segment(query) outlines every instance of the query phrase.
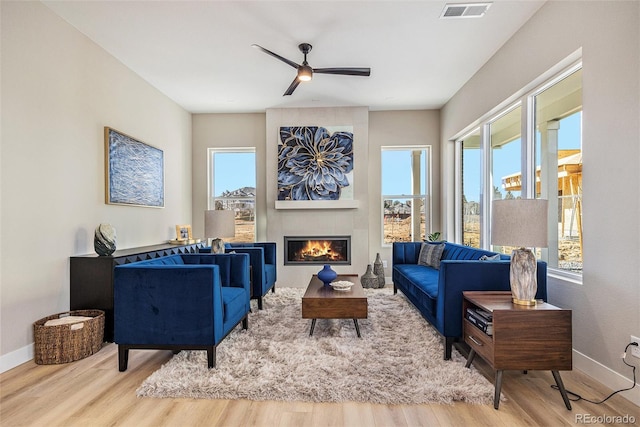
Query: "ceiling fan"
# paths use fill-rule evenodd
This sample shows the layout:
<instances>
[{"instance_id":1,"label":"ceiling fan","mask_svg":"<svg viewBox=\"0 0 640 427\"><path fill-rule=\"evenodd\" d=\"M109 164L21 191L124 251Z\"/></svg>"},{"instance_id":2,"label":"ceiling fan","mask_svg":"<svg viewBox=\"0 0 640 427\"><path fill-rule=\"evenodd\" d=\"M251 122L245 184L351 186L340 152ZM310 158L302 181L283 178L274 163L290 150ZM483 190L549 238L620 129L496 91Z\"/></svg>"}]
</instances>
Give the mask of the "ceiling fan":
<instances>
[{"instance_id":1,"label":"ceiling fan","mask_svg":"<svg viewBox=\"0 0 640 427\"><path fill-rule=\"evenodd\" d=\"M312 45L308 43L301 43L298 47L304 55L304 59L302 64L298 64L256 44L253 44L252 46L276 58L297 69L297 75L286 91L283 96L291 95L299 84L301 82L310 81L312 78L314 73L357 76L370 76L370 68L341 67L329 68L312 68L307 61L307 54L312 50Z\"/></svg>"}]
</instances>

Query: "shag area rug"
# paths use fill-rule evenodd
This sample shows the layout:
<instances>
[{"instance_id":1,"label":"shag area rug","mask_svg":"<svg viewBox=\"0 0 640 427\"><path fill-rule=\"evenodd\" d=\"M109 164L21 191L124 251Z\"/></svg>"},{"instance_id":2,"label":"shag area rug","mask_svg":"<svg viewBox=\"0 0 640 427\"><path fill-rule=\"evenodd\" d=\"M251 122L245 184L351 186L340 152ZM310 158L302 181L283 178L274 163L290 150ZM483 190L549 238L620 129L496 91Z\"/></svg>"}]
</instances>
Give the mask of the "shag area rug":
<instances>
[{"instance_id":1,"label":"shag area rug","mask_svg":"<svg viewBox=\"0 0 640 427\"><path fill-rule=\"evenodd\" d=\"M473 368L467 370L464 358L454 349L451 361L443 360L443 340L401 293L393 295L391 289L365 289L368 299L368 319L359 319L362 338L357 338L353 320L332 320L318 319L313 336L309 336L310 320L301 318L301 299L304 289L277 288L275 293L269 293L264 299L264 311L253 307L249 320L249 330L244 330L239 326L217 347L217 368L208 370L205 351L182 351L145 380L136 393L142 397L169 397L327 402L349 401L392 404L447 403L457 401L484 404L493 402L494 386Z\"/></svg>"}]
</instances>

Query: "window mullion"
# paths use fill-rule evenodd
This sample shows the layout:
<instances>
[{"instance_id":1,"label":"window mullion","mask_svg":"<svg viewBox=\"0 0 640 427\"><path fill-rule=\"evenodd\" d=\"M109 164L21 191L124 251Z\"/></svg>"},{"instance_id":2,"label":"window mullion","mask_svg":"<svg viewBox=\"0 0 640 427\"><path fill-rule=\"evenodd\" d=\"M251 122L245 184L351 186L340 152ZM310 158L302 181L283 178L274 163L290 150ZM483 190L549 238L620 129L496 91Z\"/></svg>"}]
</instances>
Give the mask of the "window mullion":
<instances>
[{"instance_id":1,"label":"window mullion","mask_svg":"<svg viewBox=\"0 0 640 427\"><path fill-rule=\"evenodd\" d=\"M480 144L481 156L481 169L480 208L480 247L486 249L490 248L490 235L491 201L491 194L493 189L491 179L491 140L490 124L486 123L481 127L481 140Z\"/></svg>"}]
</instances>

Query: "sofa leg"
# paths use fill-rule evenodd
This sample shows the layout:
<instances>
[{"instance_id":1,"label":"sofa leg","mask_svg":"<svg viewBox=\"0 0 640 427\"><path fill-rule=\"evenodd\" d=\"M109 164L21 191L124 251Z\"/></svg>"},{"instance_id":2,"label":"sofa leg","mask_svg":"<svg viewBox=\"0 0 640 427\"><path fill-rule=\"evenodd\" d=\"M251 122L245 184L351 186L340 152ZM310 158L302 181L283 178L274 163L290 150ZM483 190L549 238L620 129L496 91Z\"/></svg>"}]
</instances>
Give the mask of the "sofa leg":
<instances>
[{"instance_id":1,"label":"sofa leg","mask_svg":"<svg viewBox=\"0 0 640 427\"><path fill-rule=\"evenodd\" d=\"M124 345L118 345L118 357L119 371L122 372L126 371L128 364L128 360L129 348Z\"/></svg>"},{"instance_id":2,"label":"sofa leg","mask_svg":"<svg viewBox=\"0 0 640 427\"><path fill-rule=\"evenodd\" d=\"M214 346L207 348L207 352L208 368L210 369L215 367L216 365L216 348L217 347Z\"/></svg>"},{"instance_id":3,"label":"sofa leg","mask_svg":"<svg viewBox=\"0 0 640 427\"><path fill-rule=\"evenodd\" d=\"M397 294L397 292L398 290L396 285L394 283L394 287L393 285L394 292L392 293Z\"/></svg>"},{"instance_id":4,"label":"sofa leg","mask_svg":"<svg viewBox=\"0 0 640 427\"><path fill-rule=\"evenodd\" d=\"M248 329L248 316L245 316L242 321L242 328L246 330Z\"/></svg>"},{"instance_id":5,"label":"sofa leg","mask_svg":"<svg viewBox=\"0 0 640 427\"><path fill-rule=\"evenodd\" d=\"M272 293L275 293L275 284L274 284L271 290Z\"/></svg>"},{"instance_id":6,"label":"sofa leg","mask_svg":"<svg viewBox=\"0 0 640 427\"><path fill-rule=\"evenodd\" d=\"M445 337L444 356L444 360L450 360L451 358L452 348L454 340L454 338L452 337Z\"/></svg>"},{"instance_id":7,"label":"sofa leg","mask_svg":"<svg viewBox=\"0 0 640 427\"><path fill-rule=\"evenodd\" d=\"M263 309L263 301L262 297L259 297L258 300L258 309L261 310Z\"/></svg>"}]
</instances>

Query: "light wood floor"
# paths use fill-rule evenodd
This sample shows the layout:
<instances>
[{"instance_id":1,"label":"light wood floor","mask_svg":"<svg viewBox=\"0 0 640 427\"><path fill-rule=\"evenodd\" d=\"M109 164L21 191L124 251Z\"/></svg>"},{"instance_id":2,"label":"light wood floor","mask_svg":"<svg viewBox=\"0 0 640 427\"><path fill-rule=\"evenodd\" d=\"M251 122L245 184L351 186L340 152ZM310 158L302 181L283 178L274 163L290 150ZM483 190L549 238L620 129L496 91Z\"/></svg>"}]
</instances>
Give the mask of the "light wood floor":
<instances>
[{"instance_id":1,"label":"light wood floor","mask_svg":"<svg viewBox=\"0 0 640 427\"><path fill-rule=\"evenodd\" d=\"M492 405L477 405L461 403L450 405L378 405L362 403L332 403L266 402L215 400L137 398L134 392L146 377L171 358L170 351L131 351L128 371L122 373L117 370L117 346L108 343L101 351L86 359L63 365L39 365L29 362L0 375L0 423L3 427L16 426L291 426L466 426L557 426L585 424L575 421L578 414L620 416L629 415L635 417L636 425L640 424L640 408L618 394L600 406L584 402L572 402L573 410L567 411L558 392L549 387L554 383L550 372L531 371L526 375L516 371L504 373L503 394L506 399L501 402L499 410L495 410ZM562 373L565 387L591 400L601 400L612 391L576 370ZM493 374L477 357L474 365L493 382Z\"/></svg>"}]
</instances>

